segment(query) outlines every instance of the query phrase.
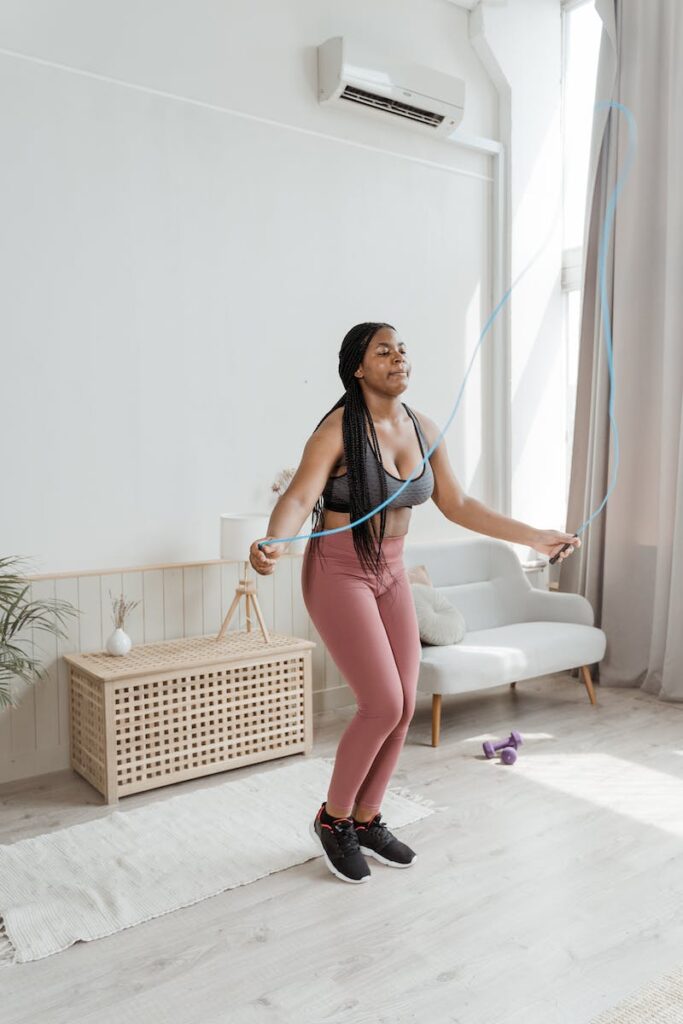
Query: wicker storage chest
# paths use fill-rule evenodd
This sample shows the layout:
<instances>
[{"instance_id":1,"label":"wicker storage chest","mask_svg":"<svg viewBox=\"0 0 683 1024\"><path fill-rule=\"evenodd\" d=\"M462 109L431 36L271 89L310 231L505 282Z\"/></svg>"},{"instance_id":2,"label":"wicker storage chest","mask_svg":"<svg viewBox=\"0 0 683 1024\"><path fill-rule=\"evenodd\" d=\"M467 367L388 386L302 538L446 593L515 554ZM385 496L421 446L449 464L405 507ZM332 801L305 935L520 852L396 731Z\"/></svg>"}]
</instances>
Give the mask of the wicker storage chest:
<instances>
[{"instance_id":1,"label":"wicker storage chest","mask_svg":"<svg viewBox=\"0 0 683 1024\"><path fill-rule=\"evenodd\" d=\"M230 631L219 641L214 634L135 646L122 658L103 652L63 655L69 666L71 706L71 767L103 794L106 803L116 803L121 796L281 756L312 750L312 641L271 632L268 645L259 631Z\"/></svg>"}]
</instances>

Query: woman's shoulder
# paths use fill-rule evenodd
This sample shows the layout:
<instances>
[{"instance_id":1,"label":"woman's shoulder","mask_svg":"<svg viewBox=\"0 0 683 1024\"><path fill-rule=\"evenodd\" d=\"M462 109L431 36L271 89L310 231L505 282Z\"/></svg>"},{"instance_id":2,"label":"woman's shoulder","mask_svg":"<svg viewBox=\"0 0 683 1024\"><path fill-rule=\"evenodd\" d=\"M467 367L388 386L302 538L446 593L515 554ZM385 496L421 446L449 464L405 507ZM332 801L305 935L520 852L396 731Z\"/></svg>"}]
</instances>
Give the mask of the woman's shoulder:
<instances>
[{"instance_id":1,"label":"woman's shoulder","mask_svg":"<svg viewBox=\"0 0 683 1024\"><path fill-rule=\"evenodd\" d=\"M341 439L342 429L343 407L337 407L327 414L323 420L318 425L312 433L338 434Z\"/></svg>"},{"instance_id":2,"label":"woman's shoulder","mask_svg":"<svg viewBox=\"0 0 683 1024\"><path fill-rule=\"evenodd\" d=\"M335 461L335 466L344 455L342 425L343 407L339 407L332 410L314 430L311 437L319 438L328 453L331 453Z\"/></svg>"},{"instance_id":3,"label":"woman's shoulder","mask_svg":"<svg viewBox=\"0 0 683 1024\"><path fill-rule=\"evenodd\" d=\"M409 408L418 421L420 427L428 440L430 447L438 437L440 432L438 425L428 416L424 413L419 411L412 407Z\"/></svg>"},{"instance_id":4,"label":"woman's shoulder","mask_svg":"<svg viewBox=\"0 0 683 1024\"><path fill-rule=\"evenodd\" d=\"M342 418L344 414L344 407L340 406L328 413L323 421L317 425L313 431L314 434L325 432L326 433L333 433L338 430L341 433Z\"/></svg>"}]
</instances>

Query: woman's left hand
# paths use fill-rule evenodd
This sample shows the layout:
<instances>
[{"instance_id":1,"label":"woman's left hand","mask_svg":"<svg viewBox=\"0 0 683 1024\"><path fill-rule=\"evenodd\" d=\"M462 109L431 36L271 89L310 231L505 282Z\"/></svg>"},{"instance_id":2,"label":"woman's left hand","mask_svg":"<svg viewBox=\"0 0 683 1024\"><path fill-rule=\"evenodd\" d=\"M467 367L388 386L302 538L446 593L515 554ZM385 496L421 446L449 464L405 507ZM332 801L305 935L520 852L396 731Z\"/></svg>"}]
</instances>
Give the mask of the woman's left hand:
<instances>
[{"instance_id":1,"label":"woman's left hand","mask_svg":"<svg viewBox=\"0 0 683 1024\"><path fill-rule=\"evenodd\" d=\"M573 535L561 531L551 530L538 530L535 538L531 545L532 548L542 554L552 557L561 550L564 545L569 542L572 546L564 551L560 556L558 561L562 561L573 553L574 549L581 546L581 539Z\"/></svg>"}]
</instances>

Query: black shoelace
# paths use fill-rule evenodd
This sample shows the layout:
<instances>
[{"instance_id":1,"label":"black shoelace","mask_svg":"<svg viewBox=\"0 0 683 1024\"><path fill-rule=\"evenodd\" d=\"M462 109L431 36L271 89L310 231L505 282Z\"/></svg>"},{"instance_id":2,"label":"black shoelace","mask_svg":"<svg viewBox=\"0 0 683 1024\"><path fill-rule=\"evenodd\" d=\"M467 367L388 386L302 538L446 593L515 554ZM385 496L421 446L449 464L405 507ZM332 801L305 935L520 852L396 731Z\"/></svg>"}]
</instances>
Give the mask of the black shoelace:
<instances>
[{"instance_id":1,"label":"black shoelace","mask_svg":"<svg viewBox=\"0 0 683 1024\"><path fill-rule=\"evenodd\" d=\"M335 822L334 827L334 833L341 851L344 855L359 850L359 841L353 823L344 818L344 822Z\"/></svg>"},{"instance_id":2,"label":"black shoelace","mask_svg":"<svg viewBox=\"0 0 683 1024\"><path fill-rule=\"evenodd\" d=\"M369 832L373 833L373 841L377 843L379 849L383 848L389 841L394 838L385 822L379 816L366 826Z\"/></svg>"}]
</instances>

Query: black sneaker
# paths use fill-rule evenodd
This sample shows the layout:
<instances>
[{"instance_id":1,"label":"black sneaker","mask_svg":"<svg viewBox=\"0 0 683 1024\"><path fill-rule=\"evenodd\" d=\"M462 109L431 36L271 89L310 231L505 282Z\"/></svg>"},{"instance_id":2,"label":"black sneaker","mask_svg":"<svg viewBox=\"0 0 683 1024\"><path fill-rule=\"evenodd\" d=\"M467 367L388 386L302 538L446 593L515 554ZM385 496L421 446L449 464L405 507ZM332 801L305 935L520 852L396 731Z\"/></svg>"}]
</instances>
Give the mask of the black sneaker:
<instances>
[{"instance_id":1,"label":"black sneaker","mask_svg":"<svg viewBox=\"0 0 683 1024\"><path fill-rule=\"evenodd\" d=\"M416 853L406 844L396 838L381 819L381 814L379 811L371 820L365 823L354 821L355 830L359 840L360 849L363 854L373 857L382 863L394 867L407 867L414 863L417 858Z\"/></svg>"},{"instance_id":2,"label":"black sneaker","mask_svg":"<svg viewBox=\"0 0 683 1024\"><path fill-rule=\"evenodd\" d=\"M370 876L370 869L359 848L359 843L353 821L350 817L335 819L330 823L323 822L321 817L325 807L324 801L309 828L312 838L321 845L326 865L334 875L344 881L355 883L366 882Z\"/></svg>"}]
</instances>

